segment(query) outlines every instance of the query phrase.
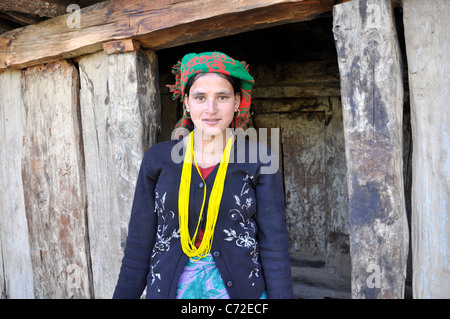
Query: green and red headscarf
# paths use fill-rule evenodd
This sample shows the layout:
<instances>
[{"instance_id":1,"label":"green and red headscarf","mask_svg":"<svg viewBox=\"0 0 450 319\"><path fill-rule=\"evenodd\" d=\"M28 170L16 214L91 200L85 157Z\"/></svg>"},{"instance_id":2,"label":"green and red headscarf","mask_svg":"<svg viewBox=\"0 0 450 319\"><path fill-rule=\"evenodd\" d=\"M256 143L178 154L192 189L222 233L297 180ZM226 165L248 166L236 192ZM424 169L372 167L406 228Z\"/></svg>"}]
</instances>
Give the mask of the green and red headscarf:
<instances>
[{"instance_id":1,"label":"green and red headscarf","mask_svg":"<svg viewBox=\"0 0 450 319\"><path fill-rule=\"evenodd\" d=\"M192 53L186 55L173 67L172 72L176 78L176 84L167 86L173 94L173 99L180 98L182 102L186 93L185 87L191 77L199 73L219 73L228 75L237 78L241 80L241 100L240 105L231 125L233 129L241 128L247 123L250 116L251 90L254 83L254 78L248 73L248 65L244 62L240 62L235 60L223 53L219 52L206 52L198 54ZM185 106L183 106L183 115L174 128L186 128L192 123L186 110Z\"/></svg>"}]
</instances>

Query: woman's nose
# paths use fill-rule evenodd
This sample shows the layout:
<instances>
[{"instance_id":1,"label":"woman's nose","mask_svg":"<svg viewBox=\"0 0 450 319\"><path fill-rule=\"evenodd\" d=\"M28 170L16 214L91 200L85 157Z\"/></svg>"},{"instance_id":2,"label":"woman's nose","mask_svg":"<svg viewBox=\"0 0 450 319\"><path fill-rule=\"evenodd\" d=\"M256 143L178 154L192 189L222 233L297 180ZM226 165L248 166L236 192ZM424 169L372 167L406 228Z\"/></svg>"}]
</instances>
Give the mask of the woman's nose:
<instances>
[{"instance_id":1,"label":"woman's nose","mask_svg":"<svg viewBox=\"0 0 450 319\"><path fill-rule=\"evenodd\" d=\"M212 114L216 112L217 111L217 107L216 103L214 99L208 99L207 103L206 104L206 112Z\"/></svg>"}]
</instances>

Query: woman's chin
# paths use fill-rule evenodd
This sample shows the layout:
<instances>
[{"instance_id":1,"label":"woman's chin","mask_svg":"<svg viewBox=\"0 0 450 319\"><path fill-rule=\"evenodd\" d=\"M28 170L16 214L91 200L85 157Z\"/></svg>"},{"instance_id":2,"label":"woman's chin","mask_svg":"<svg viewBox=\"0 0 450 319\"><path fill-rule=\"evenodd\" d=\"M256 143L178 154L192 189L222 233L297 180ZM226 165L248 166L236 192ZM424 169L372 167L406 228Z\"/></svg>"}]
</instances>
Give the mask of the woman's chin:
<instances>
[{"instance_id":1,"label":"woman's chin","mask_svg":"<svg viewBox=\"0 0 450 319\"><path fill-rule=\"evenodd\" d=\"M221 130L223 129L219 126L215 125L209 125L204 123L200 126L202 127L195 127L200 131L204 137L210 136L211 137L215 137L220 136L223 134L225 134L225 130Z\"/></svg>"}]
</instances>

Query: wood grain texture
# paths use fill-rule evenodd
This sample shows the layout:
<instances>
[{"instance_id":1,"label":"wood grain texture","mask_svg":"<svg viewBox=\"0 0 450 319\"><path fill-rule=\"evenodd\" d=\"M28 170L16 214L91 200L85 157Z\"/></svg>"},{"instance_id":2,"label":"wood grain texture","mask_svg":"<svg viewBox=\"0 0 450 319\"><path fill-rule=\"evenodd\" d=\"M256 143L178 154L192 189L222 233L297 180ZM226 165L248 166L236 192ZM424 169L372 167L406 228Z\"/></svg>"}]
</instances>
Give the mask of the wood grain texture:
<instances>
[{"instance_id":1,"label":"wood grain texture","mask_svg":"<svg viewBox=\"0 0 450 319\"><path fill-rule=\"evenodd\" d=\"M449 36L450 32L450 2L443 0L427 1L406 0L404 4L404 21L411 107L411 122L413 138L412 226L413 294L414 298L450 298L450 264L449 260L450 234L450 153L450 137L449 80L450 66L449 62L450 46Z\"/></svg>"},{"instance_id":2,"label":"wood grain texture","mask_svg":"<svg viewBox=\"0 0 450 319\"><path fill-rule=\"evenodd\" d=\"M0 74L0 167L0 270L0 298L33 298L33 278L30 248L24 198L24 192L22 182L22 169L21 164L24 153L25 119L25 109L20 95L22 72L18 71L9 71Z\"/></svg>"},{"instance_id":3,"label":"wood grain texture","mask_svg":"<svg viewBox=\"0 0 450 319\"><path fill-rule=\"evenodd\" d=\"M95 298L111 298L116 284L123 254L136 182L144 151L155 142L160 123L160 108L157 63L156 53L137 51L120 54L108 55L102 52L84 57L79 61L81 84L80 98L86 167L86 175L88 198L89 237L92 260L93 281Z\"/></svg>"},{"instance_id":4,"label":"wood grain texture","mask_svg":"<svg viewBox=\"0 0 450 319\"><path fill-rule=\"evenodd\" d=\"M325 121L324 112L312 112L310 113L293 113L280 115L280 123L282 130L282 137L283 149L289 149L289 152L284 151L284 174L287 221L290 235L291 249L291 257L295 259L326 260L326 214L325 207L326 193L324 188L325 174L325 143L324 139Z\"/></svg>"},{"instance_id":5,"label":"wood grain texture","mask_svg":"<svg viewBox=\"0 0 450 319\"><path fill-rule=\"evenodd\" d=\"M19 12L32 15L36 15L42 17L55 17L62 14L66 14L66 6L61 3L50 2L43 0L3 0L0 4L0 11L12 12Z\"/></svg>"},{"instance_id":6,"label":"wood grain texture","mask_svg":"<svg viewBox=\"0 0 450 319\"><path fill-rule=\"evenodd\" d=\"M343 111L349 199L350 247L352 262L352 298L404 298L404 292L408 246L408 229L403 188L402 133L403 93L402 70L399 49L390 2L385 0L347 2L334 7L333 16L333 29L336 45L341 81L341 92Z\"/></svg>"},{"instance_id":7,"label":"wood grain texture","mask_svg":"<svg viewBox=\"0 0 450 319\"><path fill-rule=\"evenodd\" d=\"M84 172L81 136L78 109L78 73L74 66L64 60L28 69L23 73L22 96L26 114L24 143L25 147L22 163L23 185L33 268L34 292L35 298L87 298L91 297L90 276L90 264L87 238L85 173Z\"/></svg>"},{"instance_id":8,"label":"wood grain texture","mask_svg":"<svg viewBox=\"0 0 450 319\"><path fill-rule=\"evenodd\" d=\"M334 0L298 0L294 1L280 0L248 0L244 1L234 0L229 1L205 0L178 1L166 0L147 1L133 0L121 0L119 1L107 1L85 8L80 11L64 15L33 25L6 32L0 36L0 69L11 68L18 69L63 58L70 58L102 50L102 43L109 41L131 38L139 41L144 48L160 49L188 43L210 39L265 27L311 19L322 13L331 11Z\"/></svg>"}]
</instances>

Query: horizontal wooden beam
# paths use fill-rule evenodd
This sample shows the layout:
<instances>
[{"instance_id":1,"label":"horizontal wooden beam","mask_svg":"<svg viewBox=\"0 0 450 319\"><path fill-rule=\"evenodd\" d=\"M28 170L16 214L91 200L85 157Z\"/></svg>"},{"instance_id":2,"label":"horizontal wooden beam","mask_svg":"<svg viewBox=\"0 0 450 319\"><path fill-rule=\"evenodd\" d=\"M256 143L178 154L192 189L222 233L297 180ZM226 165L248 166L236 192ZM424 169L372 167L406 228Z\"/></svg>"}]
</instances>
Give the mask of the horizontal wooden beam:
<instances>
[{"instance_id":1,"label":"horizontal wooden beam","mask_svg":"<svg viewBox=\"0 0 450 319\"><path fill-rule=\"evenodd\" d=\"M313 19L320 14L331 11L335 0L227 0L160 0L150 1L128 0L106 1L40 23L13 30L0 35L0 69L18 69L63 58L70 58L102 50L104 42L131 38L139 41L142 47L155 50L224 36L271 26Z\"/></svg>"},{"instance_id":2,"label":"horizontal wooden beam","mask_svg":"<svg viewBox=\"0 0 450 319\"><path fill-rule=\"evenodd\" d=\"M396 7L400 6L403 2L405 0L390 0L392 7ZM353 1L355 0L336 0L335 3L336 5L339 4L347 2Z\"/></svg>"},{"instance_id":3,"label":"horizontal wooden beam","mask_svg":"<svg viewBox=\"0 0 450 319\"><path fill-rule=\"evenodd\" d=\"M66 13L66 6L62 4L56 2L40 0L2 0L0 3L0 11L11 11L40 16L41 17L55 17L62 14Z\"/></svg>"},{"instance_id":4,"label":"horizontal wooden beam","mask_svg":"<svg viewBox=\"0 0 450 319\"><path fill-rule=\"evenodd\" d=\"M109 55L110 54L129 52L135 51L140 48L140 44L136 40L130 39L126 39L122 40L112 41L104 43L103 44L103 48L105 53Z\"/></svg>"}]
</instances>

